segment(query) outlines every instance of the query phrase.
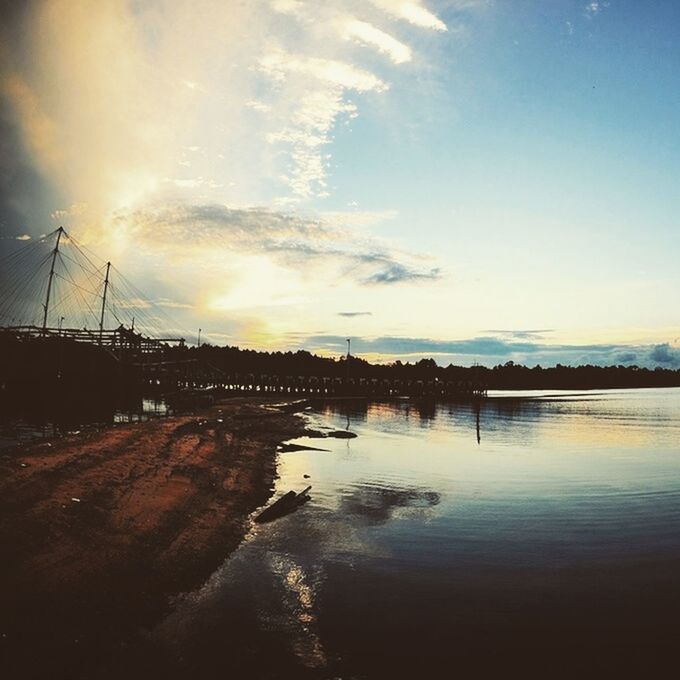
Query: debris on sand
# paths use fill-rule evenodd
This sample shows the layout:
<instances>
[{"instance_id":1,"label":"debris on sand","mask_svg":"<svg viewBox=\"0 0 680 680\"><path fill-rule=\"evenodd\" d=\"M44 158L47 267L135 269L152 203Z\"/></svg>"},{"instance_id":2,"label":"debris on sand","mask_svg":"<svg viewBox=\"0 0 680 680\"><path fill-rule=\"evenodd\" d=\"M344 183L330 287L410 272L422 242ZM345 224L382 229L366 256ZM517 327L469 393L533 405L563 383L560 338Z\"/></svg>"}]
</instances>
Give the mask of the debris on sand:
<instances>
[{"instance_id":1,"label":"debris on sand","mask_svg":"<svg viewBox=\"0 0 680 680\"><path fill-rule=\"evenodd\" d=\"M299 507L310 500L311 498L308 494L312 487L308 486L302 492L298 493L290 491L262 511L254 520L258 523L263 523L272 521L293 512Z\"/></svg>"},{"instance_id":2,"label":"debris on sand","mask_svg":"<svg viewBox=\"0 0 680 680\"><path fill-rule=\"evenodd\" d=\"M318 451L327 452L330 450L298 444L292 443L285 443L278 446L277 449L280 452L284 453L302 451Z\"/></svg>"},{"instance_id":3,"label":"debris on sand","mask_svg":"<svg viewBox=\"0 0 680 680\"><path fill-rule=\"evenodd\" d=\"M336 431L331 431L327 433L327 437L345 439L357 438L357 434L353 432L344 430L334 430Z\"/></svg>"}]
</instances>

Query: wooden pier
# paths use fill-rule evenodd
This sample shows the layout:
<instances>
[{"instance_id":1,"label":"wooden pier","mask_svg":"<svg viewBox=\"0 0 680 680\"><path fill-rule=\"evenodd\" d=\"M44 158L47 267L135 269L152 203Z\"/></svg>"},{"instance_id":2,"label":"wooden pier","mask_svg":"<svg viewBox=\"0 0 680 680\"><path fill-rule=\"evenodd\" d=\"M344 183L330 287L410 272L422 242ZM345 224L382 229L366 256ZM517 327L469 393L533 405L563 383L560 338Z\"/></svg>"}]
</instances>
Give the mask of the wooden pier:
<instances>
[{"instance_id":1,"label":"wooden pier","mask_svg":"<svg viewBox=\"0 0 680 680\"><path fill-rule=\"evenodd\" d=\"M175 364L168 364L161 371L159 366L142 366L150 385L163 385L194 389L221 388L234 393L247 394L324 397L334 397L397 398L402 397L446 400L483 397L487 394L484 387L468 381L416 380L384 379L361 377L304 376L253 374L213 374L200 376L201 367L196 367L200 373L184 379L182 375L182 367Z\"/></svg>"}]
</instances>

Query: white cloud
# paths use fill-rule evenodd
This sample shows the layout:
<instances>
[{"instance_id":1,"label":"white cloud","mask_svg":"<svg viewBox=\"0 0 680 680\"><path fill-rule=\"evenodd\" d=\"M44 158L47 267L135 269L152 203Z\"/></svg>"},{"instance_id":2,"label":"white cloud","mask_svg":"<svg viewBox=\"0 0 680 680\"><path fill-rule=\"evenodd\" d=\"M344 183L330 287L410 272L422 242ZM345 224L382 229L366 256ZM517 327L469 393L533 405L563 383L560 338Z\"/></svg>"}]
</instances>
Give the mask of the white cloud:
<instances>
[{"instance_id":1,"label":"white cloud","mask_svg":"<svg viewBox=\"0 0 680 680\"><path fill-rule=\"evenodd\" d=\"M370 46L376 47L378 51L387 55L396 65L410 61L412 57L411 50L408 46L381 30L369 23L352 18L343 22L342 31L345 37Z\"/></svg>"},{"instance_id":2,"label":"white cloud","mask_svg":"<svg viewBox=\"0 0 680 680\"><path fill-rule=\"evenodd\" d=\"M283 143L289 146L291 162L287 172L282 178L291 189L295 197L303 199L325 193L328 156L322 148L330 142L330 135L338 117L343 114L352 117L356 115L356 106L344 100L342 87L319 88L307 94L300 101L297 111L284 129L269 134L266 139L273 144Z\"/></svg>"},{"instance_id":3,"label":"white cloud","mask_svg":"<svg viewBox=\"0 0 680 680\"><path fill-rule=\"evenodd\" d=\"M330 143L332 131L339 117L345 115L351 118L357 115L357 106L346 99L346 92L353 91L358 93L383 92L388 89L388 85L372 73L344 61L288 53L279 49L269 53L260 59L258 67L263 74L282 87L298 94L293 109L282 127L267 134L266 139L270 144L285 145L288 149L290 162L280 178L289 187L296 201L327 194L326 179L329 156L322 148Z\"/></svg>"},{"instance_id":4,"label":"white cloud","mask_svg":"<svg viewBox=\"0 0 680 680\"><path fill-rule=\"evenodd\" d=\"M609 7L609 2L604 2L600 0L590 2L585 6L585 10L590 16L594 16L601 12L605 8Z\"/></svg>"},{"instance_id":5,"label":"white cloud","mask_svg":"<svg viewBox=\"0 0 680 680\"><path fill-rule=\"evenodd\" d=\"M88 212L88 204L80 202L82 203L75 203L69 206L69 208L63 209L56 209L51 214L51 218L56 221L59 222L76 219Z\"/></svg>"},{"instance_id":6,"label":"white cloud","mask_svg":"<svg viewBox=\"0 0 680 680\"><path fill-rule=\"evenodd\" d=\"M304 3L299 0L272 0L271 6L274 11L286 14L296 14L301 12L305 7Z\"/></svg>"},{"instance_id":7,"label":"white cloud","mask_svg":"<svg viewBox=\"0 0 680 680\"><path fill-rule=\"evenodd\" d=\"M171 187L165 178L176 178L175 188L185 196L191 189L202 202L208 196L230 202L257 203L274 188L282 205L326 195L333 130L339 121L359 115L363 96L385 94L396 71L376 72L368 48L388 58L394 67L414 60L410 42L419 28L445 30L443 22L420 1L390 2L386 0L330 0L324 3L289 0L236 3L208 0L137 3L100 2L94 9L81 3L34 1L31 19L21 30L7 32L15 42L6 51L9 56L30 50L31 60L9 60L1 91L9 100L34 164L49 175L64 204L88 201L88 223L94 231L114 210L155 201L161 192L167 197ZM406 22L398 38L389 29L396 19ZM69 214L74 229L86 216ZM191 168L192 179L184 179L178 169Z\"/></svg>"},{"instance_id":8,"label":"white cloud","mask_svg":"<svg viewBox=\"0 0 680 680\"><path fill-rule=\"evenodd\" d=\"M245 103L246 107L256 111L263 112L267 112L271 111L271 106L263 102L256 100L250 100Z\"/></svg>"},{"instance_id":9,"label":"white cloud","mask_svg":"<svg viewBox=\"0 0 680 680\"><path fill-rule=\"evenodd\" d=\"M446 24L434 14L430 11L418 0L407 1L399 0L371 0L372 3L392 16L405 20L418 27L441 31L447 31Z\"/></svg>"},{"instance_id":10,"label":"white cloud","mask_svg":"<svg viewBox=\"0 0 680 680\"><path fill-rule=\"evenodd\" d=\"M374 91L380 92L389 89L387 85L372 73L358 68L349 63L337 60L307 56L289 53L282 50L277 50L263 56L258 63L261 71L279 82L284 82L289 74L299 74L312 77L329 84L361 92Z\"/></svg>"},{"instance_id":11,"label":"white cloud","mask_svg":"<svg viewBox=\"0 0 680 680\"><path fill-rule=\"evenodd\" d=\"M326 194L326 178L329 155L322 149L331 141L331 133L339 116L346 115L351 118L357 115L357 106L346 99L346 93L351 90L360 93L385 91L389 86L373 74L343 61L289 54L280 49L266 55L259 61L259 69L272 80L300 93L293 111L283 127L266 135L267 141L273 144L285 144L289 150L290 164L281 177L297 199L307 199L313 196Z\"/></svg>"}]
</instances>

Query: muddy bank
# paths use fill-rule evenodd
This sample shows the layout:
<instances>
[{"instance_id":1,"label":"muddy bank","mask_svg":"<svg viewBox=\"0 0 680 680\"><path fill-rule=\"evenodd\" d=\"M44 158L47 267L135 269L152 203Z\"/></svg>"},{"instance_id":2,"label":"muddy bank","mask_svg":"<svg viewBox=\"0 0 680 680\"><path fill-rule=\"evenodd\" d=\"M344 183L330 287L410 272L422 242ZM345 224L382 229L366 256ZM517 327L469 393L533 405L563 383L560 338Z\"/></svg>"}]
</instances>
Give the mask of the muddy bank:
<instances>
[{"instance_id":1,"label":"muddy bank","mask_svg":"<svg viewBox=\"0 0 680 680\"><path fill-rule=\"evenodd\" d=\"M124 426L4 452L0 460L0 540L4 550L0 566L0 649L16 677L92 677L108 665L105 659L123 654L134 635L164 612L172 595L198 586L240 542L249 528L249 515L270 498L276 473L276 446L284 440L304 433L304 420L290 412L250 400L238 399L223 401L199 417L180 417Z\"/></svg>"}]
</instances>

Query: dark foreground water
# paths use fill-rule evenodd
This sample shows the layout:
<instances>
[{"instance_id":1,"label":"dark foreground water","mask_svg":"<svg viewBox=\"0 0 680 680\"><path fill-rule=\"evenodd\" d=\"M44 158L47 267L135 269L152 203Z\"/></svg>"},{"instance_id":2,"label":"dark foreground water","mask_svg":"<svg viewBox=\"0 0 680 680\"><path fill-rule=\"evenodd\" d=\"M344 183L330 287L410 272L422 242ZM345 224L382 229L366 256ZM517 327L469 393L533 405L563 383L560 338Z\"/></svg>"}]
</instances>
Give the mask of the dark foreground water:
<instances>
[{"instance_id":1,"label":"dark foreground water","mask_svg":"<svg viewBox=\"0 0 680 680\"><path fill-rule=\"evenodd\" d=\"M161 397L145 397L140 394L121 399L99 402L94 394L88 402L88 395L81 395L78 402L72 403L67 395L60 395L48 403L23 405L14 404L11 397L5 397L0 403L0 451L33 441L58 437L110 426L114 424L140 422L173 415L181 410Z\"/></svg>"},{"instance_id":2,"label":"dark foreground water","mask_svg":"<svg viewBox=\"0 0 680 680\"><path fill-rule=\"evenodd\" d=\"M293 677L352 678L430 677L436 667L442 677L524 672L551 677L567 672L582 677L649 672L674 659L680 616L680 389L562 393L528 399L496 398L481 404L420 408L407 404L331 405L309 414L313 427L352 430L359 438L297 440L327 450L281 453L277 494L312 484L312 500L295 513L270 524L260 525L200 590L178 598L167 618L147 634L148 647L187 677Z\"/></svg>"}]
</instances>

